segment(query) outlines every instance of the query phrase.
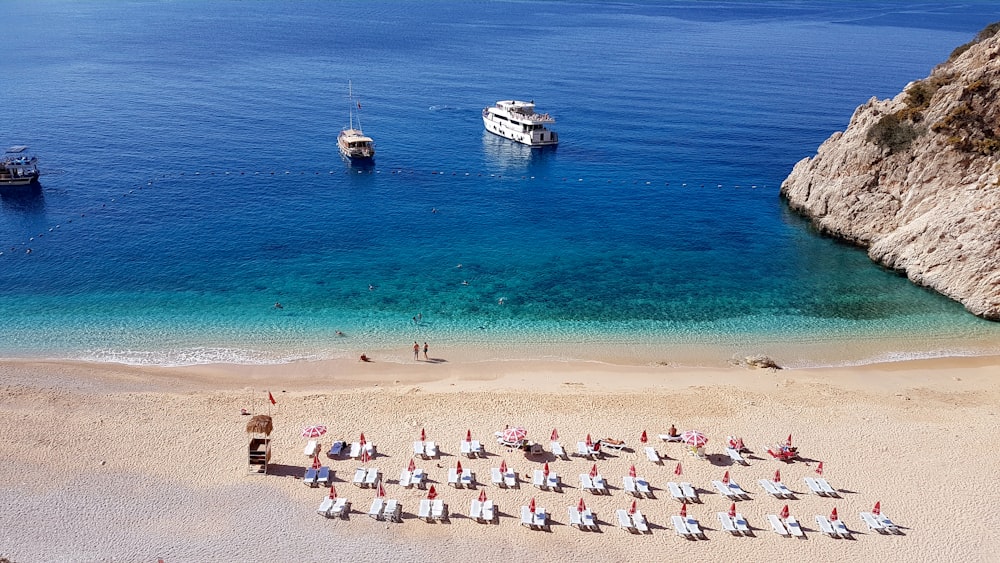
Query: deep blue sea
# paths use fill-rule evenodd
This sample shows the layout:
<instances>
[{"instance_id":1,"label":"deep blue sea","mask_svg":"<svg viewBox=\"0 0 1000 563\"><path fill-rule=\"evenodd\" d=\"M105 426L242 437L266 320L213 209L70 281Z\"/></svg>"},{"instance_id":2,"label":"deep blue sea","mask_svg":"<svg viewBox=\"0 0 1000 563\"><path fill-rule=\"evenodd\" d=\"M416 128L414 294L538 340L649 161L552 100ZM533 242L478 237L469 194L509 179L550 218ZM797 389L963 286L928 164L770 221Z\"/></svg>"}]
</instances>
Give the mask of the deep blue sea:
<instances>
[{"instance_id":1,"label":"deep blue sea","mask_svg":"<svg viewBox=\"0 0 1000 563\"><path fill-rule=\"evenodd\" d=\"M1000 325L972 317L959 305L874 265L863 251L820 237L778 199L778 187L794 165L834 132L845 128L855 108L873 96L892 97L1000 16L1000 6L992 2L731 1L612 2L134 1L5 0L0 46L4 59L0 96L5 106L0 145L29 144L44 169L40 189L3 192L0 204L0 356L172 365L211 362L263 363L346 357L373 350L386 360L405 359L412 340L431 341L435 351L485 359L547 357L716 364L744 352L766 352L797 366L951 354L1000 353ZM532 150L483 132L480 110L500 99L530 99L555 118L561 144L554 150ZM349 123L351 81L363 129L378 143L374 167L351 167L337 154L336 133Z\"/></svg>"}]
</instances>

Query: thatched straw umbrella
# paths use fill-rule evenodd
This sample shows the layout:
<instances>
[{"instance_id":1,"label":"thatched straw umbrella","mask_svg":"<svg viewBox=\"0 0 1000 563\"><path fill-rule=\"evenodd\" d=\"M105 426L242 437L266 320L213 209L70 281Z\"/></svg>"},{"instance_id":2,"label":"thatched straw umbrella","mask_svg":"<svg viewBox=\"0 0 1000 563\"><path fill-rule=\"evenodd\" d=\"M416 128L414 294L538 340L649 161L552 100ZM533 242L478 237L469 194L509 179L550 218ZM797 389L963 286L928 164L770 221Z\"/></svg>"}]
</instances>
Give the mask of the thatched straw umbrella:
<instances>
[{"instance_id":1,"label":"thatched straw umbrella","mask_svg":"<svg viewBox=\"0 0 1000 563\"><path fill-rule=\"evenodd\" d=\"M269 436L273 429L272 418L267 415L260 415L260 414L252 417L248 422L246 426L246 433L255 433L264 434L265 436Z\"/></svg>"}]
</instances>

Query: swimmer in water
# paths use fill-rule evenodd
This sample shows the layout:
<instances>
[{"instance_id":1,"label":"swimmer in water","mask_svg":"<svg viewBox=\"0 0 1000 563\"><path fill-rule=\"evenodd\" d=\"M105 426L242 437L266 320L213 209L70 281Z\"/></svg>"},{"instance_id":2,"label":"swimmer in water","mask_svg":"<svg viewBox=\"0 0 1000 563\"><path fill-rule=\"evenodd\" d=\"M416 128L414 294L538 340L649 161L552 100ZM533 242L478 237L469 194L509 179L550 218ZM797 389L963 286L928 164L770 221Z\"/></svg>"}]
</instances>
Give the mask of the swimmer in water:
<instances>
[{"instance_id":1,"label":"swimmer in water","mask_svg":"<svg viewBox=\"0 0 1000 563\"><path fill-rule=\"evenodd\" d=\"M283 309L283 307L281 303L279 302L275 302L274 307L276 309Z\"/></svg>"}]
</instances>

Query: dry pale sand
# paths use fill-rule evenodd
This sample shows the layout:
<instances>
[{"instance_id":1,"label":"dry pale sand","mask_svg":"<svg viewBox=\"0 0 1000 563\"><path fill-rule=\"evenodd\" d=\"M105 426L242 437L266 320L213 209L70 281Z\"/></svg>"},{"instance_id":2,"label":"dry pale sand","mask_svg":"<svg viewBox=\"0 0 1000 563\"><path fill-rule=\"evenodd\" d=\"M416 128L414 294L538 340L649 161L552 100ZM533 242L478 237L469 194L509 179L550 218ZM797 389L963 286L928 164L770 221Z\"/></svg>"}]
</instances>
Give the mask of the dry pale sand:
<instances>
[{"instance_id":1,"label":"dry pale sand","mask_svg":"<svg viewBox=\"0 0 1000 563\"><path fill-rule=\"evenodd\" d=\"M922 361L836 369L761 371L547 362L372 364L329 362L275 366L212 366L164 369L11 361L0 364L0 449L0 555L15 561L304 561L585 560L1000 561L1000 494L995 471L1000 457L1000 357ZM485 489L502 511L499 525L481 525L463 516L478 491L456 490L443 484L467 429L487 443L488 459L461 461L484 481L503 458L523 475L541 464L489 441L506 424L526 426L530 437L545 442L555 426L568 449L585 436L622 438L635 447L644 429L667 459L661 467L646 460L640 447L597 462L613 489L609 497L580 493L577 477L592 465L583 459L550 462L567 484L562 493L537 491L528 483L519 490ZM327 490L304 487L303 425L324 422L332 431L324 438L355 440L362 431L379 449L373 464L385 471L387 495L403 502L402 524L379 523L365 515L374 493L349 484L356 462L330 459L338 491L354 503L348 520L327 520L315 512ZM792 435L806 461L787 464L754 456L749 467L732 466L719 454L703 462L686 455L681 447L654 439L672 424L709 435L708 454L718 454L726 434L741 435L752 450ZM428 524L414 517L423 491L404 489L395 483L422 428L443 447L440 461L421 461L453 515L448 524ZM247 475L243 407L266 412L266 388L276 397L271 475ZM615 527L614 510L630 506L620 481L633 463L657 490L656 498L637 501L654 528L648 536L631 535ZM711 486L727 469L754 497L737 505L757 532L755 537L733 537L721 530L715 513L730 506ZM669 480L688 480L700 488L702 502L689 508L710 539L694 542L676 536L668 518L680 508L663 489ZM807 540L784 539L769 531L765 517L787 504L806 528ZM868 532L857 514L876 503L906 531L903 537ZM836 507L854 533L854 540L834 540L817 532L814 517ZM529 531L515 515L533 497L553 515L552 532ZM568 526L567 509L582 497L598 516L601 532L583 532ZM842 498L829 500L808 494L802 478L813 475L818 460ZM773 476L777 468L798 498L781 502L764 494L755 481ZM673 475L679 460L683 477Z\"/></svg>"}]
</instances>

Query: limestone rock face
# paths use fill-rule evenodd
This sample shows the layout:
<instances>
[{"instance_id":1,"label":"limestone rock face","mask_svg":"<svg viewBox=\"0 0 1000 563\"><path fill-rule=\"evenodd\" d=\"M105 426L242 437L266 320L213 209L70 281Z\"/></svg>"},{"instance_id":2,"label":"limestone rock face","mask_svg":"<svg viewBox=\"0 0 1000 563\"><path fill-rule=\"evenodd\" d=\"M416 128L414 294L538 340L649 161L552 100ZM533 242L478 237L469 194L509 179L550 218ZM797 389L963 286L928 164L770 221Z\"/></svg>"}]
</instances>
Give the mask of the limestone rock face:
<instances>
[{"instance_id":1,"label":"limestone rock face","mask_svg":"<svg viewBox=\"0 0 1000 563\"><path fill-rule=\"evenodd\" d=\"M933 70L928 78L912 83L892 100L872 100L857 108L846 131L835 133L820 146L816 155L798 162L781 186L781 193L791 208L809 218L821 232L867 248L869 256L881 265L904 272L912 282L927 286L962 303L971 313L992 320L1000 320L1000 33L985 37Z\"/></svg>"}]
</instances>

